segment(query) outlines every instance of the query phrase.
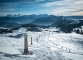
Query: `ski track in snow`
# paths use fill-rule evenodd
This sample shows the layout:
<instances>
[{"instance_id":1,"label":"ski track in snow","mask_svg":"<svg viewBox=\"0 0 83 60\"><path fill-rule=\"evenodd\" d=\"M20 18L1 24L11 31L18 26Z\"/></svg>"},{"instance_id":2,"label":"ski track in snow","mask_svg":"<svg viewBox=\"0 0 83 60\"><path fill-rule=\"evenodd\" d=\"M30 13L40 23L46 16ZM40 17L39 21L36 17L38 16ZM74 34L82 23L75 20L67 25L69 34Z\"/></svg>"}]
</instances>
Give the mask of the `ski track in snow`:
<instances>
[{"instance_id":1,"label":"ski track in snow","mask_svg":"<svg viewBox=\"0 0 83 60\"><path fill-rule=\"evenodd\" d=\"M23 47L24 42L24 38L23 34L25 33L16 34L10 33L12 34L6 34L0 35L0 60L75 60L75 58L70 55L77 56L78 56L78 59L76 58L78 60L82 60L83 54L82 50L83 51L81 44L78 43L79 39L81 41L83 41L82 35L75 34L75 37L73 33L69 34L60 33L52 32L46 31L48 32L44 31L42 32L26 32L28 35L29 53L28 55L23 55L23 51L24 45ZM33 45L30 44L31 40L30 42L31 36L33 39ZM18 38L17 38L20 34L22 36ZM38 41L37 43L37 39L38 37ZM69 51L70 49L70 53Z\"/></svg>"}]
</instances>

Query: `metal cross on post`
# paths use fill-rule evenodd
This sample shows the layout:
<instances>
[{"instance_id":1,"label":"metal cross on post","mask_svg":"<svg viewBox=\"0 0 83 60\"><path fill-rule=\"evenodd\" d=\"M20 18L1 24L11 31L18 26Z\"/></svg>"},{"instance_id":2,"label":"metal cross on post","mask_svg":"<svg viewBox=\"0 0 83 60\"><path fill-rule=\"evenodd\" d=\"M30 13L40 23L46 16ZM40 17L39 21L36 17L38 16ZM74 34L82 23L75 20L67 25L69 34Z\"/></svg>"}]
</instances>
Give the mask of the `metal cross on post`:
<instances>
[{"instance_id":1,"label":"metal cross on post","mask_svg":"<svg viewBox=\"0 0 83 60\"><path fill-rule=\"evenodd\" d=\"M25 32L24 37L24 54L28 54L29 53L28 49L28 45L27 34Z\"/></svg>"}]
</instances>

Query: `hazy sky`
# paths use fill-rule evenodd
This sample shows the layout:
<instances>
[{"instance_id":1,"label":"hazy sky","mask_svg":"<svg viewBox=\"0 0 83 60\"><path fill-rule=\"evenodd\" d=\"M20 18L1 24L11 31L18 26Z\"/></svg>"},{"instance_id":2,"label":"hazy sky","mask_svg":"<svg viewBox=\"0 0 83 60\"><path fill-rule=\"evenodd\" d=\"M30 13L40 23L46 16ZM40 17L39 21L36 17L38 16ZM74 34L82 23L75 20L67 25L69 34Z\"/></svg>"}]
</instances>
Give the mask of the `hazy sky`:
<instances>
[{"instance_id":1,"label":"hazy sky","mask_svg":"<svg viewBox=\"0 0 83 60\"><path fill-rule=\"evenodd\" d=\"M83 15L83 0L0 0L0 15L13 14L29 14L27 15L32 14L46 14L61 15Z\"/></svg>"}]
</instances>

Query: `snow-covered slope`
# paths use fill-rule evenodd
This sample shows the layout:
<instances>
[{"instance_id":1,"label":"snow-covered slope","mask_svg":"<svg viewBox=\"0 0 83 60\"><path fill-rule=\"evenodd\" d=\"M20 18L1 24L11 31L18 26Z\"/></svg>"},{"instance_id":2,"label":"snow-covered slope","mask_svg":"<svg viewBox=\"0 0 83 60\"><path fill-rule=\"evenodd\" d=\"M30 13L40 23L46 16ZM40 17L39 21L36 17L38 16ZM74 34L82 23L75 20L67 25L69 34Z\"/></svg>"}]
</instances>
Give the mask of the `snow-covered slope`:
<instances>
[{"instance_id":1,"label":"snow-covered slope","mask_svg":"<svg viewBox=\"0 0 83 60\"><path fill-rule=\"evenodd\" d=\"M22 29L20 29L24 31L23 32L19 32L17 33L14 31L13 33L3 34L0 35L0 60L83 60L83 46L82 41L83 43L83 37L82 37L83 35L78 34L74 33L69 33L67 34L63 33L59 33L53 32L51 31L55 31L58 29L54 29L50 28L52 29L48 29L48 31L43 30L42 32L35 32L27 31ZM24 45L23 47L24 43L24 33L26 32L28 36L29 53L30 54L26 55L23 54L24 50ZM32 38L33 45L31 45L31 36ZM38 41L37 43L37 39L38 37ZM20 38L17 38L18 36ZM16 35L17 37L15 37Z\"/></svg>"}]
</instances>

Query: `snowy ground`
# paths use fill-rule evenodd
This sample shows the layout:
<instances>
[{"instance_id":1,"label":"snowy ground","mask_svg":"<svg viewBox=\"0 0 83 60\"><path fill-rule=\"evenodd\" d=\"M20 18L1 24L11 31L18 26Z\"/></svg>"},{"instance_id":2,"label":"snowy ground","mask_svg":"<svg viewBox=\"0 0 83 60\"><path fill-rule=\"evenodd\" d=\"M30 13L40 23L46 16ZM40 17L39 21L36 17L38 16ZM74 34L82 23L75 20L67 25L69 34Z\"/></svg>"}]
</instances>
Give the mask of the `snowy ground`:
<instances>
[{"instance_id":1,"label":"snowy ground","mask_svg":"<svg viewBox=\"0 0 83 60\"><path fill-rule=\"evenodd\" d=\"M17 31L16 33L16 31L13 33L4 34L0 34L0 60L83 60L83 35L78 34L74 33L66 33L68 34L63 33L51 32L56 30L52 29L54 30L50 29L48 30L50 31L35 32L29 32L31 31L26 32L28 36L29 53L30 54L26 55L23 54L24 50L24 35L23 35L26 30L23 30L23 32L19 32ZM33 45L31 45L31 36L33 40ZM38 37L38 41L37 43L37 39Z\"/></svg>"}]
</instances>

